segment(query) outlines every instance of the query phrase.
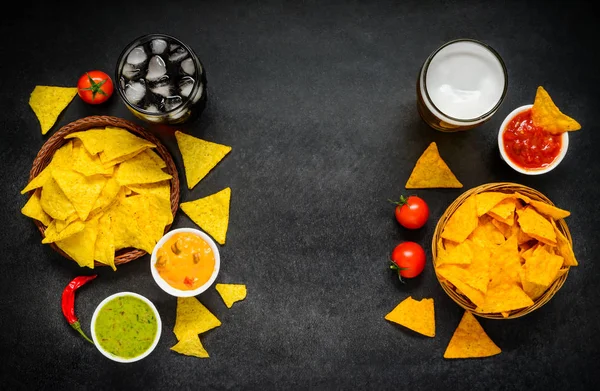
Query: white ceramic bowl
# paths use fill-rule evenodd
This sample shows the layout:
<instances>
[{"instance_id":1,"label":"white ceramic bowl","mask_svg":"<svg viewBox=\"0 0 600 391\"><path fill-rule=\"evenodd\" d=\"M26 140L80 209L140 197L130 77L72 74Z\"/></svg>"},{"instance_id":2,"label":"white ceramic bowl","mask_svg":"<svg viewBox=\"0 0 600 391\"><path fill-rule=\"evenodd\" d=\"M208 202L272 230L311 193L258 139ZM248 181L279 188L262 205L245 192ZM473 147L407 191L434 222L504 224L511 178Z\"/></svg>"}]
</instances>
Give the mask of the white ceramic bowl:
<instances>
[{"instance_id":1,"label":"white ceramic bowl","mask_svg":"<svg viewBox=\"0 0 600 391\"><path fill-rule=\"evenodd\" d=\"M138 361L146 357L154 350L157 345L161 335L162 325L161 319L157 309L156 308L153 303L143 296L132 292L119 292L106 298L96 307L91 322L91 336L97 349L106 357L116 362L127 363ZM157 323L157 332L154 340L152 344L145 352L138 356L131 358L124 358L116 356L102 348L98 342L95 330L95 323L100 310L108 301L120 296L129 296L133 296L143 301L148 304L154 313Z\"/></svg>"},{"instance_id":2,"label":"white ceramic bowl","mask_svg":"<svg viewBox=\"0 0 600 391\"><path fill-rule=\"evenodd\" d=\"M511 161L506 154L505 147L504 149L503 134L504 130L510 121L518 114L531 108L534 105L530 104L516 108L505 118L500 127L498 135L498 144L501 156L504 161L517 172L528 175L540 175L549 172L559 165L567 153L569 140L568 137L568 132L562 132L562 142L561 149L559 153L552 163L545 167L540 169L528 169L520 167Z\"/></svg>"},{"instance_id":3,"label":"white ceramic bowl","mask_svg":"<svg viewBox=\"0 0 600 391\"><path fill-rule=\"evenodd\" d=\"M151 255L151 260L150 265L152 276L161 289L172 296L181 297L190 297L195 296L207 290L215 281L220 269L220 256L218 247L209 235L199 230L191 228L180 228L169 231L156 244ZM210 278L206 283L194 290L183 290L177 289L168 284L160 275L155 266L157 259L157 252L160 247L175 234L184 232L194 234L205 240L211 248L215 257L215 266L212 274Z\"/></svg>"}]
</instances>

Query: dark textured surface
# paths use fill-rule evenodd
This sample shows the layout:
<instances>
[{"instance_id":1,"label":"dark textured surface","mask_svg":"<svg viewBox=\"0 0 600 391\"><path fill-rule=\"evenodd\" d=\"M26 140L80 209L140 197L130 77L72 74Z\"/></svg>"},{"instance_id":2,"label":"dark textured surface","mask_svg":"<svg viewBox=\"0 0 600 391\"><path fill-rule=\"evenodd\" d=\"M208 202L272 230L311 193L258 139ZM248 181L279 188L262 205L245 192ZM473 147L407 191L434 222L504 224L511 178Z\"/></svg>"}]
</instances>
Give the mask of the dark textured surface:
<instances>
[{"instance_id":1,"label":"dark textured surface","mask_svg":"<svg viewBox=\"0 0 600 391\"><path fill-rule=\"evenodd\" d=\"M598 384L600 312L598 291L600 242L597 233L600 162L599 156L597 23L591 8L583 2L468 1L304 2L277 3L186 1L161 5L121 3L119 7L89 4L65 7L28 5L17 12L3 13L0 31L4 38L0 77L1 246L0 279L0 388L8 389L356 389L586 389ZM60 311L60 293L69 280L84 271L43 245L33 223L19 213L27 198L18 193L25 186L32 161L45 139L27 100L35 85L74 85L80 73L97 68L112 73L120 50L137 36L152 32L172 33L194 48L206 66L210 92L207 109L200 119L184 127L194 135L234 147L230 155L191 192L182 185L182 202L210 194L228 186L232 187L231 218L219 281L247 283L248 299L228 310L213 289L199 297L224 323L201 338L212 358L204 360L178 355L168 349L177 342L173 333L176 300L162 292L151 278L147 256L113 271L98 268L99 277L77 295L76 309L87 333L94 308L107 295L127 289L146 296L157 305L163 320L163 335L155 351L143 361L127 365L110 362L68 327ZM421 242L430 258L430 241L437 218L462 190L417 191L431 206L431 219L424 229L410 233L398 227L387 199L398 197L418 156L432 140L437 142L440 152L466 189L488 182L513 181L534 187L573 214L568 219L580 265L572 271L563 287L549 303L530 315L512 321L480 321L486 331L503 352L489 359L446 361L441 357L462 313L438 285L429 260L423 275L402 286L387 269L386 260L393 247L403 239ZM507 63L510 84L506 100L491 121L466 134L442 134L423 125L416 110L414 88L418 69L429 53L444 42L459 37L479 38L494 47ZM533 102L536 86L543 84L562 110L580 121L584 129L571 135L568 155L559 167L545 176L528 177L516 173L500 160L496 144L497 126L514 107ZM435 298L437 336L430 340L385 322L383 316L408 295ZM110 114L137 121L115 95L105 107L88 106L76 97L53 129L87 115ZM169 149L181 171L183 165L170 130L153 129ZM173 227L190 227L194 224L180 211Z\"/></svg>"}]
</instances>

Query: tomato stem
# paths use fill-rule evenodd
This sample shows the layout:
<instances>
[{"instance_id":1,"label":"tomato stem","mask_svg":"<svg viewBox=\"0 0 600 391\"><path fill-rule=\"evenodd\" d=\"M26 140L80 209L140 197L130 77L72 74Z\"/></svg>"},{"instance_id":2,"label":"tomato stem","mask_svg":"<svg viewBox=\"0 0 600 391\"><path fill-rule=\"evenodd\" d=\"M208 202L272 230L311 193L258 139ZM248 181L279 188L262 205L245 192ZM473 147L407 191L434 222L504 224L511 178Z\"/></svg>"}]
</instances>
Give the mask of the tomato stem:
<instances>
[{"instance_id":1,"label":"tomato stem","mask_svg":"<svg viewBox=\"0 0 600 391\"><path fill-rule=\"evenodd\" d=\"M388 199L388 201L398 206L402 206L406 204L407 204L407 202L408 198L407 198L402 195L400 195L400 197L399 201L394 201L390 199Z\"/></svg>"},{"instance_id":2,"label":"tomato stem","mask_svg":"<svg viewBox=\"0 0 600 391\"><path fill-rule=\"evenodd\" d=\"M91 91L92 93L92 100L94 100L96 96L97 93L100 93L102 95L106 95L106 94L102 89L102 87L108 79L104 79L100 82L96 83L92 77L86 71L86 74L89 80L90 86L91 87L84 88L81 90Z\"/></svg>"}]
</instances>

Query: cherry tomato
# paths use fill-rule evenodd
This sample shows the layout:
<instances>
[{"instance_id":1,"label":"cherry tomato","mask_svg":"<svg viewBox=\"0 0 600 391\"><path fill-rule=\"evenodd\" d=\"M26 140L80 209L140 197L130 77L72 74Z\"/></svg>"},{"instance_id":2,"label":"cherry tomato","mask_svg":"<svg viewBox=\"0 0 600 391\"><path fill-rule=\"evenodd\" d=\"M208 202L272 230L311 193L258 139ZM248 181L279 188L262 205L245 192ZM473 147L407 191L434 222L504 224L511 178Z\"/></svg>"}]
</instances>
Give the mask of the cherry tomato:
<instances>
[{"instance_id":1,"label":"cherry tomato","mask_svg":"<svg viewBox=\"0 0 600 391\"><path fill-rule=\"evenodd\" d=\"M428 219L429 215L429 208L426 202L422 198L413 195L407 198L400 196L400 201L390 201L395 204L396 204L395 213L396 220L404 227L408 229L417 229L422 227Z\"/></svg>"},{"instance_id":2,"label":"cherry tomato","mask_svg":"<svg viewBox=\"0 0 600 391\"><path fill-rule=\"evenodd\" d=\"M394 248L391 255L391 263L390 268L397 271L400 279L402 281L402 277L409 278L413 278L419 275L423 270L425 265L426 257L424 250L418 243L407 241L401 243Z\"/></svg>"},{"instance_id":3,"label":"cherry tomato","mask_svg":"<svg viewBox=\"0 0 600 391\"><path fill-rule=\"evenodd\" d=\"M114 88L112 79L104 72L97 70L93 70L88 72L87 72L80 77L77 84L78 94L83 101L90 104L100 104L108 100L111 96L113 94Z\"/></svg>"}]
</instances>

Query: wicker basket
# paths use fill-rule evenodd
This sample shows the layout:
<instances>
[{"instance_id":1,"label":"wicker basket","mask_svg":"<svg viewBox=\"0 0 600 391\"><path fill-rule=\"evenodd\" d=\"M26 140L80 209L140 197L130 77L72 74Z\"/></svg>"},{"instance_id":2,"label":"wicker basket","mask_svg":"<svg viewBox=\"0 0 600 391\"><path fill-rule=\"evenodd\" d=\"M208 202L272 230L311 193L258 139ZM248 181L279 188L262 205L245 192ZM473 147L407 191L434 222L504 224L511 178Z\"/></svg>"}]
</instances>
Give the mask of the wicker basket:
<instances>
[{"instance_id":1,"label":"wicker basket","mask_svg":"<svg viewBox=\"0 0 600 391\"><path fill-rule=\"evenodd\" d=\"M125 129L151 142L156 145L156 152L165 162L167 166L165 169L172 177L171 182L171 210L174 217L176 213L179 205L179 180L177 170L173 160L171 156L167 150L157 138L143 128L129 121L117 117L107 116L89 116L70 123L62 127L47 140L38 153L33 163L29 177L29 181L36 177L50 162L56 150L67 142L64 137L71 133L99 127L111 126ZM115 265L121 265L136 259L146 254L146 251L132 248L118 250L115 255ZM50 243L51 247L56 251L68 259L73 259L53 243ZM43 238L46 228L41 222L34 220ZM94 266L108 266L96 261ZM165 227L165 232L169 231L170 225ZM35 190L31 190L30 195L34 194Z\"/></svg>"},{"instance_id":2,"label":"wicker basket","mask_svg":"<svg viewBox=\"0 0 600 391\"><path fill-rule=\"evenodd\" d=\"M494 191L510 193L518 192L529 197L534 200L538 200L549 204L554 205L548 198L538 191L529 187L514 183L502 182L481 185L465 192L458 197L446 210L437 223L433 236L432 245L432 256L434 269L436 265L437 253L437 244L441 234L449 218L464 201L471 195L490 191ZM468 298L456 290L454 286L446 281L442 281L436 273L439 283L447 294L460 306L478 316L493 319L511 319L523 316L541 307L548 302L563 285L568 275L568 271L557 279L540 297L535 300L533 305L523 309L511 311L506 318L500 313L482 313L476 312L476 305L471 302ZM572 245L572 238L564 219L556 220L557 227Z\"/></svg>"}]
</instances>

